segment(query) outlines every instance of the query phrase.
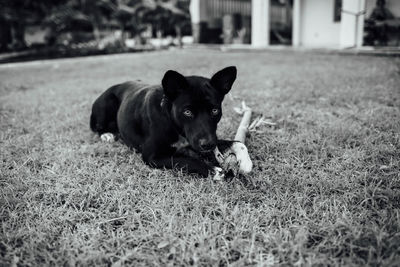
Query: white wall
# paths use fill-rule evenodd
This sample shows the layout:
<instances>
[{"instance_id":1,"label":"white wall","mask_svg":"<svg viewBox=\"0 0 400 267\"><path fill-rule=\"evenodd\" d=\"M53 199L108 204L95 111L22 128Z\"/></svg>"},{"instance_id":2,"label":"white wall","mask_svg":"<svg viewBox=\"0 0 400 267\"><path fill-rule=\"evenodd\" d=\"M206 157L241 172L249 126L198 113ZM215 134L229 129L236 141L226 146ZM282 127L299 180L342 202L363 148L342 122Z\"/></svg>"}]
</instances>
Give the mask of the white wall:
<instances>
[{"instance_id":1,"label":"white wall","mask_svg":"<svg viewBox=\"0 0 400 267\"><path fill-rule=\"evenodd\" d=\"M365 9L365 0L343 0L342 7L341 21L340 36L340 48L361 47L362 45L364 22L364 16L363 12Z\"/></svg>"},{"instance_id":2,"label":"white wall","mask_svg":"<svg viewBox=\"0 0 400 267\"><path fill-rule=\"evenodd\" d=\"M300 0L301 11L300 20L300 32L299 41L301 46L310 47L339 47L340 37L340 22L334 22L334 0Z\"/></svg>"}]
</instances>

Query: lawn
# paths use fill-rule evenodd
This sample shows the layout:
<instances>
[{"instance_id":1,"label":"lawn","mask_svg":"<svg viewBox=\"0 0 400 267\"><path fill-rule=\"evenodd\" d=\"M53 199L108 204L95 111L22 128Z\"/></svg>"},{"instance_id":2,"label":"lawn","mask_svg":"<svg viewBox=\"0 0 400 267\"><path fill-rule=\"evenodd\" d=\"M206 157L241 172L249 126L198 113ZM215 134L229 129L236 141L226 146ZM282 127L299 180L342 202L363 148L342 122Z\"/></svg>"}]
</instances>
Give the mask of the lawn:
<instances>
[{"instance_id":1,"label":"lawn","mask_svg":"<svg viewBox=\"0 0 400 267\"><path fill-rule=\"evenodd\" d=\"M194 49L69 59L0 66L0 221L0 265L101 265L105 266L210 265L361 265L394 265L400 261L400 61L395 58L296 52L224 52ZM226 97L223 115L218 132L221 138L232 138L241 118L231 110L244 98L256 114L262 114L277 125L262 125L246 139L255 168L250 176L253 185L242 178L220 183L175 171L151 169L143 163L140 156L120 143L103 143L90 131L88 126L91 104L102 91L115 83L139 78L150 83L158 83L166 70L175 69L186 75L195 74L207 76L228 65L237 65L238 78L232 90L234 98Z\"/></svg>"}]
</instances>

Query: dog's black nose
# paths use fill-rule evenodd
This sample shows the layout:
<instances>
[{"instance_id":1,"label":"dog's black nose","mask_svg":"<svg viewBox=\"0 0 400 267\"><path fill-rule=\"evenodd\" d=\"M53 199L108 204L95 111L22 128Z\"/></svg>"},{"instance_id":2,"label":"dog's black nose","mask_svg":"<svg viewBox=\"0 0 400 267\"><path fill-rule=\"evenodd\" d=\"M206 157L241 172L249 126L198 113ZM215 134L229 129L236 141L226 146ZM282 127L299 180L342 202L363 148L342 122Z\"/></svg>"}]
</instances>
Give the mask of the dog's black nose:
<instances>
[{"instance_id":1,"label":"dog's black nose","mask_svg":"<svg viewBox=\"0 0 400 267\"><path fill-rule=\"evenodd\" d=\"M213 140L209 139L203 138L199 140L199 145L201 149L201 150L205 151L209 151L214 149L216 147L216 143Z\"/></svg>"}]
</instances>

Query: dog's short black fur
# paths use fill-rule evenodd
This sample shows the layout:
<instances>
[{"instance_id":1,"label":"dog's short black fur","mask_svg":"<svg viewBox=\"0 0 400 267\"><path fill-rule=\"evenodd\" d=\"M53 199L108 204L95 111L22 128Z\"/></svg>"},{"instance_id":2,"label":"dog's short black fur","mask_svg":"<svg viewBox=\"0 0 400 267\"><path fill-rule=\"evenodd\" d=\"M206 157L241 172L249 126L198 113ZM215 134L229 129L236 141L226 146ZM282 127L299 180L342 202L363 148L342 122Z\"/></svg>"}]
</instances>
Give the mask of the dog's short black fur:
<instances>
[{"instance_id":1,"label":"dog's short black fur","mask_svg":"<svg viewBox=\"0 0 400 267\"><path fill-rule=\"evenodd\" d=\"M100 134L109 132L119 136L126 144L142 153L143 160L152 166L160 168L171 168L176 167L185 169L191 173L197 173L204 177L213 171L213 167L198 158L181 153L172 145L182 136L187 140L191 148L200 154L212 151L217 145L216 129L222 115L221 104L226 94L230 91L237 74L236 68L232 66L223 69L218 72L210 79L197 76L184 76L175 71L170 70L166 72L162 80L162 85L154 86L145 85L139 82L128 82L116 85L105 91L93 104L90 125L92 130Z\"/></svg>"}]
</instances>

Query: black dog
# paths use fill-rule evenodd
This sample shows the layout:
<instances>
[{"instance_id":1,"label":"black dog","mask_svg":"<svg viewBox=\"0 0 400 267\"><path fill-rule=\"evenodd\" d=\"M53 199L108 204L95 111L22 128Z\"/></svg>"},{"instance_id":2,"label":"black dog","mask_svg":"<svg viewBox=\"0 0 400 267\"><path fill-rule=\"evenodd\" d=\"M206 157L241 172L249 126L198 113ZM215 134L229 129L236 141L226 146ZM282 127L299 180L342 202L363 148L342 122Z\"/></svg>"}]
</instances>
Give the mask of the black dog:
<instances>
[{"instance_id":1,"label":"black dog","mask_svg":"<svg viewBox=\"0 0 400 267\"><path fill-rule=\"evenodd\" d=\"M170 70L166 72L162 80L162 85L151 86L136 82L127 82L113 86L104 92L93 104L90 125L91 129L99 134L110 133L120 136L124 143L142 153L143 161L150 165L159 168L172 168L176 167L185 169L190 173L197 173L205 177L216 172L217 168L195 156L180 152L173 144L177 142L180 136L185 138L193 150L200 154L213 151L217 145L216 129L222 115L221 104L226 94L230 91L237 74L235 66L225 68L213 75L211 79L197 76L184 76L175 71Z\"/></svg>"}]
</instances>

